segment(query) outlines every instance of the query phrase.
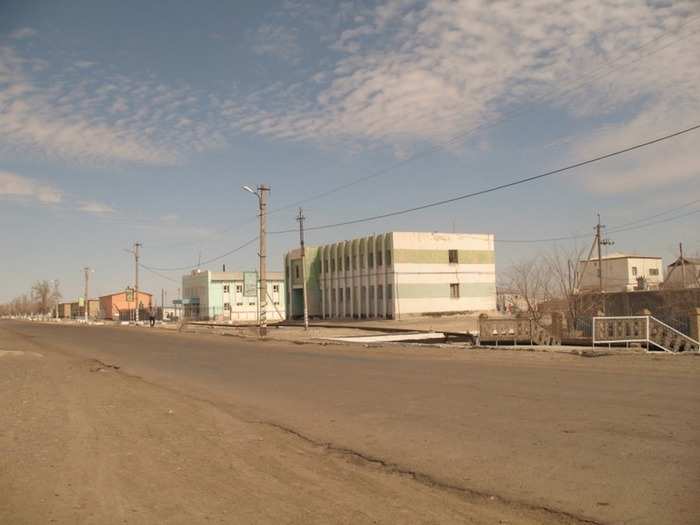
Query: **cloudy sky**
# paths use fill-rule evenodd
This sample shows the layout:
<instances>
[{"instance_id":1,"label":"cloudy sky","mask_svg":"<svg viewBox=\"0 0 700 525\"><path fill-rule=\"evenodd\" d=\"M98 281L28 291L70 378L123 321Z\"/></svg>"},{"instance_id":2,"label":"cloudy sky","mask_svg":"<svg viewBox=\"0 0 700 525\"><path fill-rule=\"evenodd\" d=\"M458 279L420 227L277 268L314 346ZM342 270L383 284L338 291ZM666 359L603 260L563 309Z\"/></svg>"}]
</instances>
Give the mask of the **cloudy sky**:
<instances>
[{"instance_id":1,"label":"cloudy sky","mask_svg":"<svg viewBox=\"0 0 700 525\"><path fill-rule=\"evenodd\" d=\"M94 267L94 295L122 289L133 282L133 263L125 248L142 241L143 264L156 268L186 268L227 253L256 235L256 199L240 190L241 184L270 184L270 230L295 228L296 203L301 201L310 227L406 208L530 176L700 124L700 3L695 0L441 0L232 2L30 2L7 0L0 5L0 277L0 301L26 291L35 279L60 279L66 298L81 294L83 266ZM615 250L663 256L669 263L682 240L690 253L700 251L700 131L539 182L391 219L309 232L310 244L393 230L489 232L504 241L590 235L598 211L610 228ZM498 243L498 268L551 247L548 243ZM206 266L251 269L257 264L254 244ZM293 233L270 236L271 269L281 270L283 252L299 241ZM143 270L143 288L174 298L178 284ZM178 282L183 270L162 270L160 274ZM585 237L559 245L591 242Z\"/></svg>"}]
</instances>

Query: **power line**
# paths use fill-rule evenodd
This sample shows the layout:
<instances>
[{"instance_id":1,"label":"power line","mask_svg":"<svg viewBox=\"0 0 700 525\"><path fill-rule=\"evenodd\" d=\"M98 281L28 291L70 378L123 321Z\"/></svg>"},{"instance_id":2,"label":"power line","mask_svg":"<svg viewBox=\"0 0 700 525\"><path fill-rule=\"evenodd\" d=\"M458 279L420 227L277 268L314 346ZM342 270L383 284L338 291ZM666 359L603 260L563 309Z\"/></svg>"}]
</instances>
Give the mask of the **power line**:
<instances>
[{"instance_id":1,"label":"power line","mask_svg":"<svg viewBox=\"0 0 700 525\"><path fill-rule=\"evenodd\" d=\"M584 86L607 75L616 71L612 66L630 53L625 53L586 74L598 72L602 67L611 68L599 75L578 81L563 90L552 91L529 101L529 107L508 113L493 121L484 122L459 133L448 139L443 143L434 145L407 158L394 163L384 168L349 182L278 208L271 210L270 214L296 207L306 202L319 199L369 180L380 177L414 161L431 155L481 129L487 129L494 126L527 113L533 111L533 105L539 104L552 97L556 98L575 91ZM621 67L626 67L640 61L645 58L661 51L685 37L681 36L650 52L637 57ZM636 47L634 51L639 51L668 35L664 33ZM693 15L675 30L679 30L693 22L699 15Z\"/></svg>"},{"instance_id":2,"label":"power line","mask_svg":"<svg viewBox=\"0 0 700 525\"><path fill-rule=\"evenodd\" d=\"M177 280L159 273L156 271L140 263L139 262L139 266L149 272L161 278L172 282L178 284L181 282Z\"/></svg>"},{"instance_id":3,"label":"power line","mask_svg":"<svg viewBox=\"0 0 700 525\"><path fill-rule=\"evenodd\" d=\"M338 227L372 221L402 215L467 199L498 191L531 182L558 174L570 170L581 167L639 149L700 129L700 124L682 130L622 149L540 174L499 185L479 191L453 197L409 208L362 218L324 225L307 227L306 231L313 231ZM297 231L292 229L267 233L274 234L283 234Z\"/></svg>"},{"instance_id":4,"label":"power line","mask_svg":"<svg viewBox=\"0 0 700 525\"><path fill-rule=\"evenodd\" d=\"M247 241L243 244L223 254L207 260L201 261L196 265L177 267L145 267L150 270L161 271L184 271L194 269L201 265L205 265L219 260L230 255L239 251L253 243L257 241L259 237L255 237Z\"/></svg>"}]
</instances>

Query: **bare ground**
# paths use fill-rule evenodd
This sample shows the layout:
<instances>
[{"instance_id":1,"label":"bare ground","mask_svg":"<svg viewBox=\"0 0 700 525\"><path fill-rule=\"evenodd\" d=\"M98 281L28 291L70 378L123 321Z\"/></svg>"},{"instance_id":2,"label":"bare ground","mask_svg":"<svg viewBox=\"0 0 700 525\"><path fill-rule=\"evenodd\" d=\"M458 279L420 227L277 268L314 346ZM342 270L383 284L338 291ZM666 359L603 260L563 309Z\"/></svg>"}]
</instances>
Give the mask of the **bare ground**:
<instances>
[{"instance_id":1,"label":"bare ground","mask_svg":"<svg viewBox=\"0 0 700 525\"><path fill-rule=\"evenodd\" d=\"M0 451L0 523L17 524L52 523L354 523L533 523L586 523L585 518L441 484L430 477L348 450L335 448L284 427L250 419L237 414L235 406L224 406L149 383L100 361L73 356L0 328Z\"/></svg>"}]
</instances>

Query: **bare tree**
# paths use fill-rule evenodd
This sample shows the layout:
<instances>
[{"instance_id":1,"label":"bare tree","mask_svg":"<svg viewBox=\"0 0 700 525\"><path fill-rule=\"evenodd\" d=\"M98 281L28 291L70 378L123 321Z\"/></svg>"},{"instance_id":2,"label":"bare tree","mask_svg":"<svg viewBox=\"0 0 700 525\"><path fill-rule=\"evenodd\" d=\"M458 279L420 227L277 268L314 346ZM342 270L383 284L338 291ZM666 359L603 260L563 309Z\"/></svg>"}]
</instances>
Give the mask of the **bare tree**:
<instances>
[{"instance_id":1,"label":"bare tree","mask_svg":"<svg viewBox=\"0 0 700 525\"><path fill-rule=\"evenodd\" d=\"M41 280L35 282L31 290L31 295L37 306L38 313L43 314L48 313L51 308L52 302L52 291L51 284L46 280Z\"/></svg>"},{"instance_id":2,"label":"bare tree","mask_svg":"<svg viewBox=\"0 0 700 525\"><path fill-rule=\"evenodd\" d=\"M577 267L578 263L584 255L585 249L574 246L566 250L556 245L542 257L550 275L552 287L551 289L553 298L560 300L562 312L565 316L569 333L573 330L577 318L583 314L584 307L580 297L577 292L578 285L577 278Z\"/></svg>"},{"instance_id":3,"label":"bare tree","mask_svg":"<svg viewBox=\"0 0 700 525\"><path fill-rule=\"evenodd\" d=\"M511 267L507 274L507 280L509 288L519 294L523 299L527 307L528 313L539 325L542 317L542 311L539 305L543 302L552 299L553 280L546 260L539 256L534 258L515 263Z\"/></svg>"}]
</instances>

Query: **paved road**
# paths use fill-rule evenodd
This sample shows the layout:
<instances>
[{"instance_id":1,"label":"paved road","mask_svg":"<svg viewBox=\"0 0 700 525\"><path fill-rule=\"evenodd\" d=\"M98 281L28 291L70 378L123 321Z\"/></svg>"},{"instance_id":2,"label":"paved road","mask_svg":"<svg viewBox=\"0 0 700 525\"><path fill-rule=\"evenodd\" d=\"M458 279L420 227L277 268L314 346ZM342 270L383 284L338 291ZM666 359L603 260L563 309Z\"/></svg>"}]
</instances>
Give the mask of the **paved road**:
<instances>
[{"instance_id":1,"label":"paved road","mask_svg":"<svg viewBox=\"0 0 700 525\"><path fill-rule=\"evenodd\" d=\"M297 439L377 461L384 469L404 471L433 486L463 490L465 494L488 494L503 502L543 509L598 523L696 524L700 510L700 358L689 356L616 356L591 359L560 354L499 351L454 351L438 349L341 347L252 341L231 337L169 333L143 328L60 326L4 322L0 325L49 350L95 358L120 366L122 371L235 412L250 420L269 422Z\"/></svg>"}]
</instances>

